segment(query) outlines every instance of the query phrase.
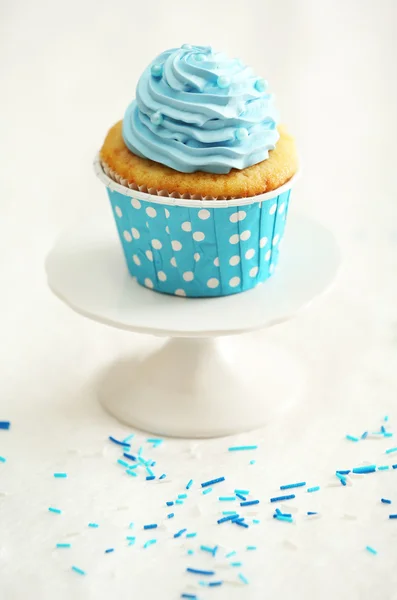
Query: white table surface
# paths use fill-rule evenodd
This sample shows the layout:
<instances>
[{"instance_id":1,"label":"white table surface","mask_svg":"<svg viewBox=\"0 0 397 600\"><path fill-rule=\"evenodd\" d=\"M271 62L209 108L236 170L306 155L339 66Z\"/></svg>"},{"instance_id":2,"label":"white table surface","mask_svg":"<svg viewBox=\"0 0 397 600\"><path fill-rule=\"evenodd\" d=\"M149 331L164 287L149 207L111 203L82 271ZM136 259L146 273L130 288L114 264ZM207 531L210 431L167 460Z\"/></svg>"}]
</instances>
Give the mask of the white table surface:
<instances>
[{"instance_id":1,"label":"white table surface","mask_svg":"<svg viewBox=\"0 0 397 600\"><path fill-rule=\"evenodd\" d=\"M352 443L343 436L379 428L383 416L388 414L391 431L397 422L397 210L396 157L395 2L391 1L255 2L216 2L212 0L139 3L119 0L58 3L11 0L3 2L0 29L0 131L0 283L0 419L12 420L11 431L0 431L0 454L8 460L0 466L0 599L102 600L109 597L170 600L189 590L196 578L185 573L186 566L205 567L215 564L219 578L235 582L239 568L225 568L223 558L212 559L197 548L204 543L236 550L249 585L227 583L216 589L197 588L199 599L391 599L397 598L397 522L386 517L397 510L397 469L353 479L353 485L332 487L334 470L369 462L392 464L397 458L383 453L396 443L394 438ZM305 171L292 202L335 232L343 254L343 265L334 289L295 320L266 333L267 341L275 340L296 354L308 376L307 392L301 405L286 420L266 429L233 438L194 442L169 440L147 453L168 476L163 483L139 481L124 474L115 462L120 452L106 440L109 433L121 438L131 432L105 414L96 402L95 385L104 367L127 352L157 346L162 341L108 328L76 316L49 293L45 281L43 259L60 229L92 214L110 214L104 190L94 177L91 162L109 126L122 116L140 72L157 52L183 42L208 43L242 57L272 82L284 120L297 136ZM215 523L221 509L216 497L244 487L262 502L254 512L262 522L247 529ZM280 484L302 479L321 488L316 494L297 493L293 524L275 522L268 499L276 494ZM195 482L184 505L153 534L141 530L145 522L165 522L165 501L180 493L191 477ZM227 481L203 497L198 482L223 474ZM256 453L228 453L227 446L236 443L259 444ZM199 532L195 540L174 539L171 534L183 527ZM126 547L129 522L135 522L136 545ZM321 518L308 522L306 510L320 510ZM84 578L70 571L72 563L88 571ZM53 549L69 535L71 549ZM47 506L60 506L63 515L48 514ZM54 471L67 471L67 480L54 480ZM153 536L158 543L144 550L141 545ZM248 337L260 347L264 333ZM393 499L392 506L380 505L381 496ZM366 544L378 549L377 557L365 551ZM101 524L97 531L86 527L91 520ZM257 551L246 552L246 544L256 544ZM196 549L195 556L187 556L186 548Z\"/></svg>"}]
</instances>

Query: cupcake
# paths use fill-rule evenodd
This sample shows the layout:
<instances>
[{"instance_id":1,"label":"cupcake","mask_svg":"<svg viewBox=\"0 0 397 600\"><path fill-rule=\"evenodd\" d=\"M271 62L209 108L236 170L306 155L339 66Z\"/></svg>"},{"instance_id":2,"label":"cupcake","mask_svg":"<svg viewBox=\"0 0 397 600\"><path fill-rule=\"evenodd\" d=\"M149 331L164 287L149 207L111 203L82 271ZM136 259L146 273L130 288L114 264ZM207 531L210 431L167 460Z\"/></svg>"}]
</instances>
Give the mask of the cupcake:
<instances>
[{"instance_id":1,"label":"cupcake","mask_svg":"<svg viewBox=\"0 0 397 600\"><path fill-rule=\"evenodd\" d=\"M223 296L248 290L271 276L278 262L280 242L284 232L291 190L298 163L294 140L281 125L266 81L237 59L232 59L207 47L186 45L163 52L144 71L137 85L136 97L127 108L124 119L110 128L95 164L97 174L106 185L129 272L142 285L163 293L192 297Z\"/></svg>"}]
</instances>

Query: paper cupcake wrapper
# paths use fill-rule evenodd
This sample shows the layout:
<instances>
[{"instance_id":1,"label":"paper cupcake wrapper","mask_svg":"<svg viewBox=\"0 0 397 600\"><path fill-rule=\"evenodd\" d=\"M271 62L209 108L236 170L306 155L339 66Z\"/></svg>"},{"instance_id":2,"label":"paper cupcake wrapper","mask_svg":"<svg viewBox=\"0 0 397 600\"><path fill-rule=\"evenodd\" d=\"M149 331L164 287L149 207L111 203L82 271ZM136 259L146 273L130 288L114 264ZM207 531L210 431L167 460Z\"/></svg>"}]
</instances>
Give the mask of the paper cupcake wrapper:
<instances>
[{"instance_id":1,"label":"paper cupcake wrapper","mask_svg":"<svg viewBox=\"0 0 397 600\"><path fill-rule=\"evenodd\" d=\"M295 177L277 190L249 198L229 200L203 200L185 199L148 194L119 184L106 175L98 158L95 162L96 173L106 186L120 239L129 271L139 284L160 292L179 296L198 297L224 296L248 290L272 276L278 262L280 244L284 234L291 189Z\"/></svg>"}]
</instances>

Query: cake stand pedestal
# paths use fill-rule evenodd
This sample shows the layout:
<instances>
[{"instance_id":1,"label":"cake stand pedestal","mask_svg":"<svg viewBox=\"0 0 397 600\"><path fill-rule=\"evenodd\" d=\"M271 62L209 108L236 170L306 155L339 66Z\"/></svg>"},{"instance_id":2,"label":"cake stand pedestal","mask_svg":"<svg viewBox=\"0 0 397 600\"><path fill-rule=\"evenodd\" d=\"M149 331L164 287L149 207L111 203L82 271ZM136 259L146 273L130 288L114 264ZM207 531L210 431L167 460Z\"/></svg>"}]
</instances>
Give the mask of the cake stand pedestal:
<instances>
[{"instance_id":1,"label":"cake stand pedestal","mask_svg":"<svg viewBox=\"0 0 397 600\"><path fill-rule=\"evenodd\" d=\"M333 236L327 229L307 218L291 214L289 218L285 243L276 276L248 292L220 298L190 299L159 294L138 285L127 271L112 220L91 220L61 235L46 261L47 282L53 293L75 311L91 319L117 328L171 338L148 356L140 355L111 367L102 381L98 392L100 401L107 411L125 423L161 435L188 437L206 437L226 435L259 427L279 415L298 399L302 389L303 371L298 362L283 349L260 342L254 343L245 336L226 337L269 327L288 320L330 286L335 277L340 261L338 248Z\"/></svg>"}]
</instances>

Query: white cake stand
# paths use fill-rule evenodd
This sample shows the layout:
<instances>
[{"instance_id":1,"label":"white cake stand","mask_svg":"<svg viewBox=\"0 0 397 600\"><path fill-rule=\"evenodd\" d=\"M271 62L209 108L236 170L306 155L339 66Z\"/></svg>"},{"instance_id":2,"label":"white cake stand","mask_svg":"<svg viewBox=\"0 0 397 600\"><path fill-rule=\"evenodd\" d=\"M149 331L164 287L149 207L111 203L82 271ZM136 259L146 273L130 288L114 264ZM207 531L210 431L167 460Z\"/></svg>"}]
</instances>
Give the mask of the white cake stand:
<instances>
[{"instance_id":1,"label":"white cake stand","mask_svg":"<svg viewBox=\"0 0 397 600\"><path fill-rule=\"evenodd\" d=\"M62 235L47 258L46 265L49 288L73 310L93 320L121 329L171 338L153 353L121 362L110 368L99 389L99 397L103 406L121 421L156 434L189 437L205 437L225 435L261 426L289 407L299 396L302 386L302 369L295 359L279 348L261 343L254 348L247 337L227 338L223 337L268 327L289 319L330 286L335 277L340 260L338 248L332 234L322 226L302 216L291 215L287 227L286 238L277 272L273 278L251 291L222 298L192 299L163 295L139 286L128 273L114 226L111 221L89 221Z\"/></svg>"}]
</instances>

